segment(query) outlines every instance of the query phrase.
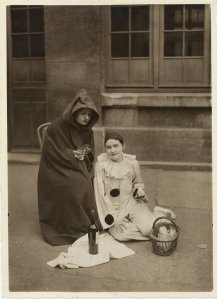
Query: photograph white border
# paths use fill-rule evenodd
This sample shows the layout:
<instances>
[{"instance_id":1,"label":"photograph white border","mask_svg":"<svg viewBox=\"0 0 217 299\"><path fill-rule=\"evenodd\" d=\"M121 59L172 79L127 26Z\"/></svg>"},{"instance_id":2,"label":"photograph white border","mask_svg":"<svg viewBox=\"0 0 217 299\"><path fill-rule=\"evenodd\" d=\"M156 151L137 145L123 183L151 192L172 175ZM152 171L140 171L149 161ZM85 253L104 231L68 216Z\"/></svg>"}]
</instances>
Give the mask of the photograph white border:
<instances>
[{"instance_id":1,"label":"photograph white border","mask_svg":"<svg viewBox=\"0 0 217 299\"><path fill-rule=\"evenodd\" d=\"M217 286L217 269L216 265L217 239L216 231L217 219L215 218L217 205L216 201L217 187L215 183L216 173L216 159L217 137L217 125L216 121L217 109L216 101L217 103L217 0L191 1L193 0L178 1L170 0L158 1L154 0L150 1L135 1L124 0L120 1L92 0L86 1L64 0L60 1L48 0L42 1L36 0L10 1L0 0L0 67L1 65L0 78L0 191L1 209L0 213L1 221L1 267L2 298L103 298L164 298L217 298L216 286ZM7 47L6 26L6 7L9 5L35 5L37 2L37 5L103 5L132 4L137 4L211 4L211 44L212 58L211 62L212 78L212 155L213 159L212 164L213 183L212 181L213 191L213 287L213 292L152 292L124 293L118 292L107 293L96 292L98 293L84 292L9 292L8 246L8 219L7 215L8 207L8 190L7 186L8 178L7 149L7 55L6 51Z\"/></svg>"}]
</instances>

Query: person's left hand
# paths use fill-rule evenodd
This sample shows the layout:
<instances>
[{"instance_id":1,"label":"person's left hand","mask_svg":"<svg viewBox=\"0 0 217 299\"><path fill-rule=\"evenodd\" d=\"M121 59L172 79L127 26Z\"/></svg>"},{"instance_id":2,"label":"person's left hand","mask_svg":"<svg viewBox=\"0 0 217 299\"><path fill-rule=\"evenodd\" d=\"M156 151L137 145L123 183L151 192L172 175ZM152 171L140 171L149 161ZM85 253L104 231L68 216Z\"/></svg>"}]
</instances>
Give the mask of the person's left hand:
<instances>
[{"instance_id":1,"label":"person's left hand","mask_svg":"<svg viewBox=\"0 0 217 299\"><path fill-rule=\"evenodd\" d=\"M85 153L86 154L90 153L91 151L91 149L88 144L86 144L82 147L84 147Z\"/></svg>"},{"instance_id":2,"label":"person's left hand","mask_svg":"<svg viewBox=\"0 0 217 299\"><path fill-rule=\"evenodd\" d=\"M84 156L85 152L84 150L79 149L77 150L73 150L73 152L75 156L75 158L77 158L79 160L84 160Z\"/></svg>"},{"instance_id":3,"label":"person's left hand","mask_svg":"<svg viewBox=\"0 0 217 299\"><path fill-rule=\"evenodd\" d=\"M133 195L136 200L139 201L143 201L147 203L148 201L148 200L143 188L141 187L137 187L139 188L136 188Z\"/></svg>"}]
</instances>

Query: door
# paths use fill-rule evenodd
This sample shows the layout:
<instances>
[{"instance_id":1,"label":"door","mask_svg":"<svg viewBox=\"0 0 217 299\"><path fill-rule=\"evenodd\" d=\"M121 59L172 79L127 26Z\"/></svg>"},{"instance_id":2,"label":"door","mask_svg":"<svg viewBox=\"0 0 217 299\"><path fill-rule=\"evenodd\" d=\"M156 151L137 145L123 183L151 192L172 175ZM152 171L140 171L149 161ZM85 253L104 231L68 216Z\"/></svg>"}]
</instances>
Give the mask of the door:
<instances>
[{"instance_id":1,"label":"door","mask_svg":"<svg viewBox=\"0 0 217 299\"><path fill-rule=\"evenodd\" d=\"M44 13L43 6L35 6L16 5L8 7L8 138L9 150L14 151L32 151L37 150L38 144L36 131L38 126L46 121L45 74L45 56L44 33Z\"/></svg>"}]
</instances>

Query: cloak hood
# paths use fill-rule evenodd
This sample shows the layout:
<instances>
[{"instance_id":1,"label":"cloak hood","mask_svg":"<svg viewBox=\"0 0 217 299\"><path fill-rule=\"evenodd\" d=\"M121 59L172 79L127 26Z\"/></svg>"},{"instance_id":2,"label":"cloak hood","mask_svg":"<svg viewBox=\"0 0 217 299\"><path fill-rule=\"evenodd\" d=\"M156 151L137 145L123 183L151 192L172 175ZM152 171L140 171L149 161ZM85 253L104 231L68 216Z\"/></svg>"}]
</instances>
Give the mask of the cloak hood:
<instances>
[{"instance_id":1,"label":"cloak hood","mask_svg":"<svg viewBox=\"0 0 217 299\"><path fill-rule=\"evenodd\" d=\"M85 89L80 89L73 100L62 113L62 120L66 123L72 126L75 126L81 128L81 126L75 122L75 118L76 112L80 109L84 108L88 108L92 111L92 115L90 120L86 126L84 126L84 129L89 129L95 125L99 119L99 114L94 103L92 99Z\"/></svg>"}]
</instances>

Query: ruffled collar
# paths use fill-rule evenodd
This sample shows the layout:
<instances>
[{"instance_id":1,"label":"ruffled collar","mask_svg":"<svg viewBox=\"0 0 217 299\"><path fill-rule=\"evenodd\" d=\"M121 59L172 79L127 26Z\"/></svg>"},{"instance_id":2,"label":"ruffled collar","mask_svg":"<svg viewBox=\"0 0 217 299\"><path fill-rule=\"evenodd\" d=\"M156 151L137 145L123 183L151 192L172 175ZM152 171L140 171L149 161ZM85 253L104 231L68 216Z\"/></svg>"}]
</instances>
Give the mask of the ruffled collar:
<instances>
[{"instance_id":1,"label":"ruffled collar","mask_svg":"<svg viewBox=\"0 0 217 299\"><path fill-rule=\"evenodd\" d=\"M120 162L115 162L108 158L108 157L107 153L101 153L97 158L97 159L99 163L103 163L103 167L105 171L105 175L111 177L118 179L122 179L126 177L132 170L132 166L131 168L132 163L136 158L136 156L123 153L123 160Z\"/></svg>"}]
</instances>

